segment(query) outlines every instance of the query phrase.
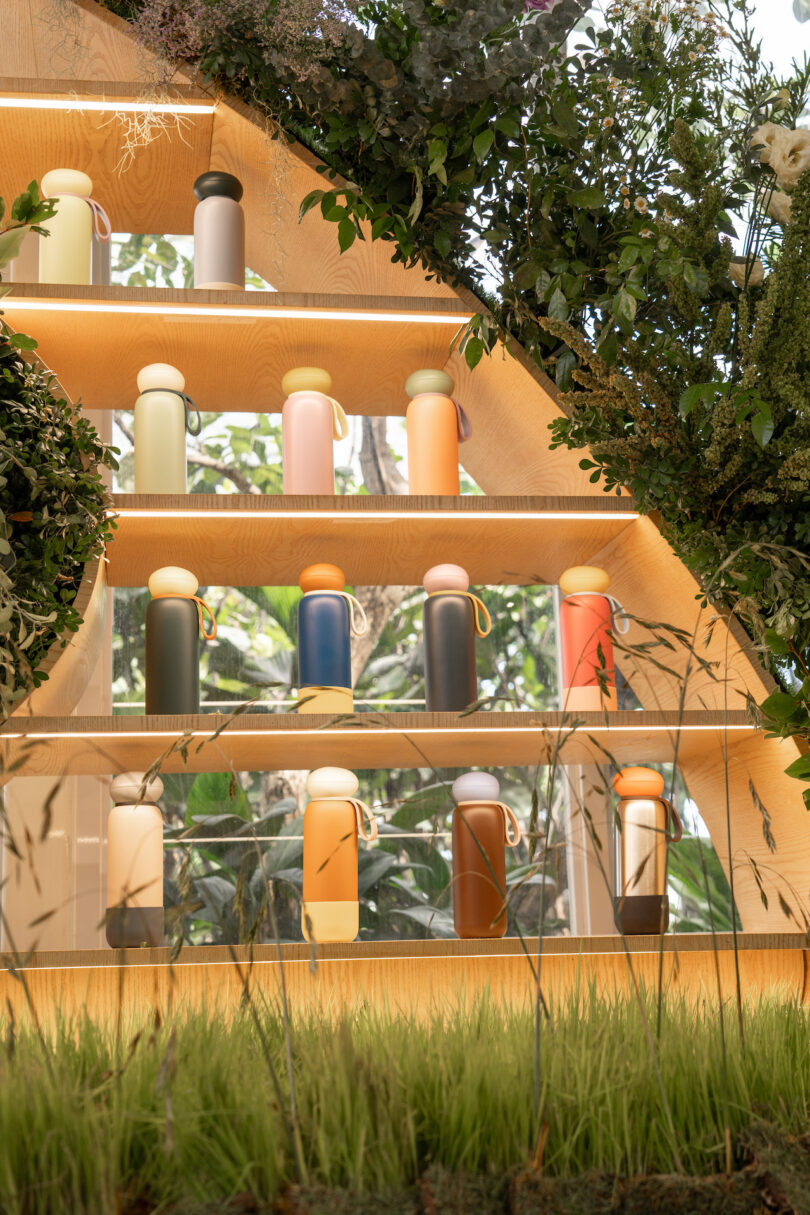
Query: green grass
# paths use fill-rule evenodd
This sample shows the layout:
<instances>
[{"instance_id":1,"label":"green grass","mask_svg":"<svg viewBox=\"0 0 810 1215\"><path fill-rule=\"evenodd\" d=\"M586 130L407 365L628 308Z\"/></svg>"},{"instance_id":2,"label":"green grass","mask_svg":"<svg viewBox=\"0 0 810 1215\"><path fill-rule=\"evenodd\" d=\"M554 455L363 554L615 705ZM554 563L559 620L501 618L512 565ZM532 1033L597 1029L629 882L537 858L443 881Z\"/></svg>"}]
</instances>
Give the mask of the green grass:
<instances>
[{"instance_id":1,"label":"green grass","mask_svg":"<svg viewBox=\"0 0 810 1215\"><path fill-rule=\"evenodd\" d=\"M529 1013L503 1013L487 1000L441 1019L421 1023L362 1011L337 1023L314 1019L293 1022L293 1047L301 1149L309 1182L373 1191L409 1184L432 1164L484 1173L502 1172L534 1157L540 1122L549 1123L543 1163L546 1175L567 1177L593 1169L624 1175L675 1172L679 1157L686 1172L705 1175L725 1168L725 1127L736 1137L758 1115L791 1134L807 1131L810 1108L810 1013L798 1004L765 1003L745 1009L745 1049L736 1034L736 1018L726 1013L726 1051L722 1045L717 1011L668 1003L656 1056L675 1131L674 1139L637 1004L593 997L555 1009L542 1030L540 1115L534 1107L534 1023ZM218 1199L247 1190L268 1201L299 1176L285 1123L289 1108L283 1032L270 1013L262 1021L267 1047L284 1089L284 1110L279 1106L260 1036L247 1012L230 1025L199 1014L119 1035L86 1022L60 1025L43 1045L31 1029L0 1029L0 1208L7 1215L30 1215L114 1211L116 1193L145 1194L156 1203Z\"/></svg>"}]
</instances>

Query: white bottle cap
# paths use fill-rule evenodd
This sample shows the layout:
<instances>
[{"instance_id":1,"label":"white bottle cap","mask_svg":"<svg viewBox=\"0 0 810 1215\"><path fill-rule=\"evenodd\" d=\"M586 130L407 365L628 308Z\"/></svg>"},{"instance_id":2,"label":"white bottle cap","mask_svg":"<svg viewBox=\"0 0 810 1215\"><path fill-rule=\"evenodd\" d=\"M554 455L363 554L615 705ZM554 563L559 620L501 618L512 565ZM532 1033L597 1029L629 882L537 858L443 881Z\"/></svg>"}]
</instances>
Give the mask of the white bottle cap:
<instances>
[{"instance_id":1,"label":"white bottle cap","mask_svg":"<svg viewBox=\"0 0 810 1215\"><path fill-rule=\"evenodd\" d=\"M153 572L148 581L148 588L153 597L172 595L187 597L195 595L199 585L198 580L193 573L181 567L168 566L159 568Z\"/></svg>"},{"instance_id":2,"label":"white bottle cap","mask_svg":"<svg viewBox=\"0 0 810 1215\"><path fill-rule=\"evenodd\" d=\"M406 394L412 398L420 394L431 393L452 396L454 388L454 381L451 376L442 370L434 369L423 369L412 373L407 380L405 386Z\"/></svg>"},{"instance_id":3,"label":"white bottle cap","mask_svg":"<svg viewBox=\"0 0 810 1215\"><path fill-rule=\"evenodd\" d=\"M113 801L117 804L141 804L157 802L164 792L163 782L158 778L154 778L147 783L144 790L144 772L127 772L114 777L111 783L110 792Z\"/></svg>"},{"instance_id":4,"label":"white bottle cap","mask_svg":"<svg viewBox=\"0 0 810 1215\"><path fill-rule=\"evenodd\" d=\"M352 798L356 796L359 786L359 781L355 774L349 770L338 767L323 767L310 772L306 781L306 788L311 798L336 797Z\"/></svg>"},{"instance_id":5,"label":"white bottle cap","mask_svg":"<svg viewBox=\"0 0 810 1215\"><path fill-rule=\"evenodd\" d=\"M41 179L41 190L44 197L55 197L62 193L79 195L85 197L91 197L93 186L92 179L82 171L70 169L56 169L48 172Z\"/></svg>"},{"instance_id":6,"label":"white bottle cap","mask_svg":"<svg viewBox=\"0 0 810 1215\"><path fill-rule=\"evenodd\" d=\"M452 794L457 803L468 801L492 802L498 801L500 788L498 780L489 773L475 771L463 774L455 780L452 786Z\"/></svg>"},{"instance_id":7,"label":"white bottle cap","mask_svg":"<svg viewBox=\"0 0 810 1215\"><path fill-rule=\"evenodd\" d=\"M137 383L138 391L142 393L148 389L164 389L182 392L185 388L185 379L181 372L173 366L165 363L153 363L142 368L137 375Z\"/></svg>"},{"instance_id":8,"label":"white bottle cap","mask_svg":"<svg viewBox=\"0 0 810 1215\"><path fill-rule=\"evenodd\" d=\"M454 564L441 564L430 568L423 577L423 587L430 595L441 590L466 591L469 587L469 575L464 568Z\"/></svg>"}]
</instances>

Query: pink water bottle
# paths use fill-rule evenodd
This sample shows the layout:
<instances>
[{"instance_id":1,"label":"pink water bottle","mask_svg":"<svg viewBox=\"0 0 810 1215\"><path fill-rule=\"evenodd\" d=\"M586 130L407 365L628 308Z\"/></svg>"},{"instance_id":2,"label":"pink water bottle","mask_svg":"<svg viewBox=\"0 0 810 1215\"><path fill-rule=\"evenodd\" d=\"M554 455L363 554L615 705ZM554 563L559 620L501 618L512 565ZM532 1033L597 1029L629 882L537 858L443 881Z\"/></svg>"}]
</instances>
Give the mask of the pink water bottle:
<instances>
[{"instance_id":1,"label":"pink water bottle","mask_svg":"<svg viewBox=\"0 0 810 1215\"><path fill-rule=\"evenodd\" d=\"M282 445L283 489L285 494L314 495L335 495L333 441L344 438L348 432L348 423L343 409L331 395L332 378L323 368L299 367L287 372L282 380L282 389L287 395L282 411Z\"/></svg>"}]
</instances>

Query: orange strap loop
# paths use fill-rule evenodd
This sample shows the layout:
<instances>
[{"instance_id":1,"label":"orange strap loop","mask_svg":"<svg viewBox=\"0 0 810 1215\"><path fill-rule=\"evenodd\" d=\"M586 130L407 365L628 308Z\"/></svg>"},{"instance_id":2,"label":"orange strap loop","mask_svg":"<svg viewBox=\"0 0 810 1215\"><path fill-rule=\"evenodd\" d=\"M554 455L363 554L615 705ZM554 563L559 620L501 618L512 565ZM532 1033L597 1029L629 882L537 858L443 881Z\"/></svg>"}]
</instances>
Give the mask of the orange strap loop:
<instances>
[{"instance_id":1,"label":"orange strap loop","mask_svg":"<svg viewBox=\"0 0 810 1215\"><path fill-rule=\"evenodd\" d=\"M197 606L199 625L203 638L208 641L215 639L217 635L217 624L213 612L204 600L195 595L184 595L178 592L165 592L152 596L153 599L166 598L182 598L194 601ZM204 616L204 612L207 612L211 622L212 632L206 632Z\"/></svg>"},{"instance_id":2,"label":"orange strap loop","mask_svg":"<svg viewBox=\"0 0 810 1215\"><path fill-rule=\"evenodd\" d=\"M520 825L512 809L504 803L499 801L492 803L481 800L458 802L456 808L462 810L468 807L477 807L492 804L498 807L504 815L504 828L505 842L508 847L515 847L519 844L522 837ZM512 829L511 838L509 831L510 825Z\"/></svg>"},{"instance_id":3,"label":"orange strap loop","mask_svg":"<svg viewBox=\"0 0 810 1215\"><path fill-rule=\"evenodd\" d=\"M490 614L482 600L472 592L457 590L447 589L431 592L430 597L441 595L462 595L468 598L473 606L475 632L478 637L483 638L489 635L493 626Z\"/></svg>"}]
</instances>

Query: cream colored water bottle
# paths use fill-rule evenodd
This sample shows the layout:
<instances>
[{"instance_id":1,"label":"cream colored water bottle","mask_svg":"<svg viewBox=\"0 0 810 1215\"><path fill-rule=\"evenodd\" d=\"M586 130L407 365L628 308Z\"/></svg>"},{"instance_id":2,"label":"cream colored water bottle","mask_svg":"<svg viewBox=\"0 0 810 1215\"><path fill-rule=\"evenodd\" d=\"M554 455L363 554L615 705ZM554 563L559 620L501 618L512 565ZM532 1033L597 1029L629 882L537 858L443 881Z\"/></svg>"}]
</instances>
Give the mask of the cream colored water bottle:
<instances>
[{"instance_id":1,"label":"cream colored water bottle","mask_svg":"<svg viewBox=\"0 0 810 1215\"><path fill-rule=\"evenodd\" d=\"M135 403L134 420L135 493L187 494L186 449L186 431L195 434L199 433L199 412L195 429L189 425L189 399L184 392L185 378L178 369L168 364L156 363L145 366L138 374L137 383L140 394Z\"/></svg>"},{"instance_id":2,"label":"cream colored water bottle","mask_svg":"<svg viewBox=\"0 0 810 1215\"><path fill-rule=\"evenodd\" d=\"M92 181L88 175L78 170L56 169L45 174L40 182L43 196L53 199L57 205L55 215L42 225L50 235L40 238L39 261L39 283L52 283L86 285L91 284L92 251L94 216L89 201L92 191Z\"/></svg>"},{"instance_id":3,"label":"cream colored water bottle","mask_svg":"<svg viewBox=\"0 0 810 1215\"><path fill-rule=\"evenodd\" d=\"M667 858L668 844L677 843L682 837L682 826L675 806L662 796L665 782L662 774L645 767L625 767L613 779L613 786L620 799L617 810L619 825L619 889L615 902L616 916L625 935L654 934L666 931L669 917L669 902L667 892Z\"/></svg>"},{"instance_id":4,"label":"cream colored water bottle","mask_svg":"<svg viewBox=\"0 0 810 1215\"><path fill-rule=\"evenodd\" d=\"M137 947L144 944L157 947L162 941L164 925L163 890L163 817L157 802L165 789L160 778L145 783L145 774L132 772L116 776L111 783L111 795L115 804L108 818L107 841L107 913L106 936L111 948Z\"/></svg>"}]
</instances>

